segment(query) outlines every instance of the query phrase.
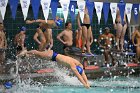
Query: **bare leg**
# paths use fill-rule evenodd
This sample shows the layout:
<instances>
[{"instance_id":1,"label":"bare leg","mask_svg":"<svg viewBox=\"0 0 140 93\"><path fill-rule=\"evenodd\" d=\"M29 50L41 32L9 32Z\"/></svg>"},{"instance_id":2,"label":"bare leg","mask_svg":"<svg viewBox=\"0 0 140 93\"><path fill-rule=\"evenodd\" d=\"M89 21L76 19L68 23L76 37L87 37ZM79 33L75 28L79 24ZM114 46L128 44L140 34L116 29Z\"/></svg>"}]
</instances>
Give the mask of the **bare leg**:
<instances>
[{"instance_id":1,"label":"bare leg","mask_svg":"<svg viewBox=\"0 0 140 93\"><path fill-rule=\"evenodd\" d=\"M42 42L39 46L39 50L42 51L44 51L46 48L46 42Z\"/></svg>"},{"instance_id":2,"label":"bare leg","mask_svg":"<svg viewBox=\"0 0 140 93\"><path fill-rule=\"evenodd\" d=\"M87 40L87 30L86 26L82 26L82 36L83 40L82 45L82 52L84 52L84 48L86 44Z\"/></svg>"},{"instance_id":3,"label":"bare leg","mask_svg":"<svg viewBox=\"0 0 140 93\"><path fill-rule=\"evenodd\" d=\"M81 30L77 33L79 34L78 39L78 47L81 48L82 46L81 47L82 40L81 42L82 36L82 30Z\"/></svg>"},{"instance_id":4,"label":"bare leg","mask_svg":"<svg viewBox=\"0 0 140 93\"><path fill-rule=\"evenodd\" d=\"M140 47L138 45L136 48L136 52L137 62L139 62L140 56Z\"/></svg>"},{"instance_id":5,"label":"bare leg","mask_svg":"<svg viewBox=\"0 0 140 93\"><path fill-rule=\"evenodd\" d=\"M107 49L104 49L104 53L105 61L106 63L104 64L108 64L109 62L109 53Z\"/></svg>"},{"instance_id":6,"label":"bare leg","mask_svg":"<svg viewBox=\"0 0 140 93\"><path fill-rule=\"evenodd\" d=\"M119 44L120 46L120 40L122 29L122 25L123 24L119 23L115 26L117 27L116 34L116 38L117 46L117 50L120 50Z\"/></svg>"},{"instance_id":7,"label":"bare leg","mask_svg":"<svg viewBox=\"0 0 140 93\"><path fill-rule=\"evenodd\" d=\"M44 33L46 40L45 45L44 43L44 48L46 48L46 45L47 47L50 43L52 39L52 29L46 29L46 31Z\"/></svg>"},{"instance_id":8,"label":"bare leg","mask_svg":"<svg viewBox=\"0 0 140 93\"><path fill-rule=\"evenodd\" d=\"M124 51L124 37L126 32L127 26L127 25L126 23L123 27L122 32L120 39L121 50Z\"/></svg>"},{"instance_id":9,"label":"bare leg","mask_svg":"<svg viewBox=\"0 0 140 93\"><path fill-rule=\"evenodd\" d=\"M87 32L87 43L86 44L87 48L87 52L91 54L92 54L90 48L90 40L91 30L91 26L90 26Z\"/></svg>"},{"instance_id":10,"label":"bare leg","mask_svg":"<svg viewBox=\"0 0 140 93\"><path fill-rule=\"evenodd\" d=\"M115 64L113 54L112 56L111 51L109 51L109 54L112 60L112 64L114 67Z\"/></svg>"}]
</instances>

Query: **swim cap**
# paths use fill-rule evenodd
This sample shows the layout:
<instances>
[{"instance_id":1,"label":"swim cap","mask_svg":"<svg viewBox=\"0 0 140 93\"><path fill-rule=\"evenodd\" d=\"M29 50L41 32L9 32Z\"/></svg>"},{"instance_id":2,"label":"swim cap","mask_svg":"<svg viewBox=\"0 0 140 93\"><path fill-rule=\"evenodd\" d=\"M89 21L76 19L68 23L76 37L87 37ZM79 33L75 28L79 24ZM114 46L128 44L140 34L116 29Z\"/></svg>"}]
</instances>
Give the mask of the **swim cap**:
<instances>
[{"instance_id":1,"label":"swim cap","mask_svg":"<svg viewBox=\"0 0 140 93\"><path fill-rule=\"evenodd\" d=\"M61 26L63 21L64 20L59 19L57 20L55 20L55 22L57 26Z\"/></svg>"},{"instance_id":2,"label":"swim cap","mask_svg":"<svg viewBox=\"0 0 140 93\"><path fill-rule=\"evenodd\" d=\"M9 89L12 88L12 82L7 82L4 84L5 88Z\"/></svg>"},{"instance_id":3,"label":"swim cap","mask_svg":"<svg viewBox=\"0 0 140 93\"><path fill-rule=\"evenodd\" d=\"M26 27L22 26L20 29L20 31L26 31Z\"/></svg>"},{"instance_id":4,"label":"swim cap","mask_svg":"<svg viewBox=\"0 0 140 93\"><path fill-rule=\"evenodd\" d=\"M82 75L83 70L80 66L76 66L76 68L80 75L81 73Z\"/></svg>"}]
</instances>

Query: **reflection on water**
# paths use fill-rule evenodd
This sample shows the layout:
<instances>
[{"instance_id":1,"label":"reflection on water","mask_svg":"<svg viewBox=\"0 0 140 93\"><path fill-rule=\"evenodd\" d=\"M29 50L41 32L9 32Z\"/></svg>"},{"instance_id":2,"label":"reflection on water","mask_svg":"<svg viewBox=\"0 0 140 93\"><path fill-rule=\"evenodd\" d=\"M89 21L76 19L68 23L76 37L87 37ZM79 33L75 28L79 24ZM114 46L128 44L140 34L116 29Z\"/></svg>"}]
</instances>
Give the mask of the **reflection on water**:
<instances>
[{"instance_id":1,"label":"reflection on water","mask_svg":"<svg viewBox=\"0 0 140 93\"><path fill-rule=\"evenodd\" d=\"M15 61L10 61L6 62L9 64L13 63L16 65L10 68L10 74L16 76L12 81L14 85L11 89L7 89L6 92L7 93L87 93L130 93L138 93L139 90L140 92L140 78L138 77L122 77L116 76L109 78L102 78L94 80L90 80L91 88L86 90L76 77L72 74L71 70L61 65L57 65L56 62L49 61L45 59L33 58L20 58ZM37 70L44 68L50 68L54 69L54 72L50 74L51 73L44 73L44 75L50 75L53 77L49 77L41 76L42 74L36 76L39 78L35 79L32 77L32 73ZM23 73L29 73L30 77L29 75L27 78L25 74L24 78L19 75ZM3 93L3 86L1 85L0 93ZM57 80L55 80L51 78L55 78ZM11 71L11 68L12 69L14 70ZM34 77L36 77L35 75Z\"/></svg>"}]
</instances>

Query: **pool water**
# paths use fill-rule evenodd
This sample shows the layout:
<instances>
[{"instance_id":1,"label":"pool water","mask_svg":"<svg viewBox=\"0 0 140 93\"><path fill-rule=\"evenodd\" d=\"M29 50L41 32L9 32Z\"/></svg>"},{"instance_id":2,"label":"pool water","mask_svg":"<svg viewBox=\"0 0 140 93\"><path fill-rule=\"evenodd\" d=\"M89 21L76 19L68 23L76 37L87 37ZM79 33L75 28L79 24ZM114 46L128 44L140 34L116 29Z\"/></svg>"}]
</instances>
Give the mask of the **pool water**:
<instances>
[{"instance_id":1,"label":"pool water","mask_svg":"<svg viewBox=\"0 0 140 93\"><path fill-rule=\"evenodd\" d=\"M28 82L32 80L28 80L25 82L26 81L19 83L21 84L15 85L12 89L8 89L7 88L6 93L139 93L140 91L140 77L112 77L114 78L109 78L97 79L93 81L90 81L91 87L92 88L87 89L80 84L79 86L79 84L75 85L58 83L56 82L57 83L52 83L44 85L39 82L37 82L33 84L28 84L30 83ZM1 88L0 93L3 93Z\"/></svg>"},{"instance_id":2,"label":"pool water","mask_svg":"<svg viewBox=\"0 0 140 93\"><path fill-rule=\"evenodd\" d=\"M55 81L50 78L41 77L39 80L41 80L40 81L32 79L31 77L29 78L23 79L19 76L12 81L14 85L13 86L11 89L4 89L3 85L0 85L0 93L139 93L140 91L140 77L136 77L128 76L124 77L116 76L108 78L100 78L92 80L89 80L90 85L91 83L91 88L87 89L82 85L75 75L73 76L69 76L68 74L72 72L68 69L60 67L53 62L42 61L42 63L48 62L46 63L48 64L41 66L40 63L41 63L40 60L35 62L35 60L28 61L28 59L27 62L30 62L33 64L37 64L33 68L39 67L42 68L42 67L47 68L46 66L53 67L55 71L53 74L54 76L59 77L57 81ZM52 80L51 82L46 82L45 79ZM18 75L18 64L16 68L17 68L16 75ZM37 65L38 62L39 65ZM15 73L11 74L14 75L14 74ZM26 61L22 61L25 62L26 62Z\"/></svg>"}]
</instances>

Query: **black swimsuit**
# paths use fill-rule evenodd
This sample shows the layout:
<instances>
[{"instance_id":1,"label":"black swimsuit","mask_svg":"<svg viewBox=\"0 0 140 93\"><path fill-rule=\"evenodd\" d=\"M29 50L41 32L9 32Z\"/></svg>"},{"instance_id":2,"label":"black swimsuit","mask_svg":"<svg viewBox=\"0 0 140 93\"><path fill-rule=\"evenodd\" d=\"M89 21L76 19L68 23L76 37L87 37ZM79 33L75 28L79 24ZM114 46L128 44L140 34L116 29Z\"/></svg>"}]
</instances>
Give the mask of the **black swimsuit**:
<instances>
[{"instance_id":1,"label":"black swimsuit","mask_svg":"<svg viewBox=\"0 0 140 93\"><path fill-rule=\"evenodd\" d=\"M90 24L83 24L80 26L86 26L87 28L88 30L90 26Z\"/></svg>"}]
</instances>

